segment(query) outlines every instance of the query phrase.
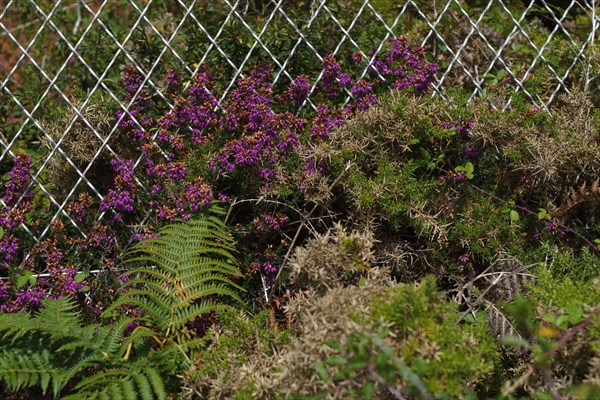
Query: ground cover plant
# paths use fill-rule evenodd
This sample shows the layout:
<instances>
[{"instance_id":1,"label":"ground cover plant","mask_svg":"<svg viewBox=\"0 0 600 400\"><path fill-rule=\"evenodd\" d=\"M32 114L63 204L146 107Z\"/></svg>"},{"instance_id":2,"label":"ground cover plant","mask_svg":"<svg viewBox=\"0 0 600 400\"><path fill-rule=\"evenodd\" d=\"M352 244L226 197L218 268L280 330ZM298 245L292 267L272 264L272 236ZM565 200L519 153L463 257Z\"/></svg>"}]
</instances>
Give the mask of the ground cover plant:
<instances>
[{"instance_id":1,"label":"ground cover plant","mask_svg":"<svg viewBox=\"0 0 600 400\"><path fill-rule=\"evenodd\" d=\"M364 77L362 54L326 55L317 70L299 74L288 84L273 84L274 66L266 61L251 66L221 103L224 70L206 62L190 80L178 69L164 70L161 97L146 88L135 66L123 67L122 94L127 110L100 96L93 97L89 117L101 126L106 119L117 121L119 131L108 142L116 154L96 160L89 159L90 132L75 124L64 144L104 198L80 187L66 209L79 228L65 218L56 219L49 234L36 243L23 228L42 229L52 216L44 210L47 200L31 186L32 156L20 152L9 167L0 195L6 206L0 213L1 272L10 279L0 281L0 394L6 398L365 398L597 398L600 391L600 226L599 222L600 116L589 92L571 82L573 94L563 94L547 112L532 105L527 97L505 93L501 76L490 89L490 97L469 102L469 91L450 91L445 98L430 96L440 61L405 37L397 37L378 55ZM43 177L64 195L77 175L56 162ZM50 131L71 118L69 109L57 109L42 122ZM511 107L502 112L492 105L501 96L510 96Z\"/></svg>"}]
</instances>

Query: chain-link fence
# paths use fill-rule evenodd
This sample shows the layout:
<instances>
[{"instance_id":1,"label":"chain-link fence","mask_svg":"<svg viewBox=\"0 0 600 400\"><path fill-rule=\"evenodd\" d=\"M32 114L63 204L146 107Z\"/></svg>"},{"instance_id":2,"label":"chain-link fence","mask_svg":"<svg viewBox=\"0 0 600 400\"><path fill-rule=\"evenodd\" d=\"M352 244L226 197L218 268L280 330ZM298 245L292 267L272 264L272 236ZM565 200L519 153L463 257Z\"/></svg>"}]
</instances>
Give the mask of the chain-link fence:
<instances>
[{"instance_id":1,"label":"chain-link fence","mask_svg":"<svg viewBox=\"0 0 600 400\"><path fill-rule=\"evenodd\" d=\"M53 228L52 221L62 218L77 228L78 224L66 207L82 189L101 199L105 193L98 183L102 178L90 179L111 154L119 153L112 140L118 134L119 120L106 104L123 111L121 118L131 116L130 107L143 88L169 106L171 100L163 94L165 70L182 70L191 77L205 65L212 65L224 83L218 100L225 99L239 79L258 61L268 61L274 68L273 83L287 84L299 74L310 75L313 91L320 80L321 62L326 55L333 54L340 60L358 57L362 60L363 76L395 36L406 35L415 44L421 45L441 67L432 90L434 95L442 95L456 87L465 88L472 97L486 97L495 108L510 107L511 97L505 93L517 93L541 108L546 108L559 94L577 90L596 90L597 74L594 68L595 38L600 22L594 1L463 1L315 0L311 1L283 0L210 1L202 0L2 0L0 11L0 175L8 174L15 154L23 150L35 155L31 185L39 196L45 196L50 218L46 223L33 229L24 223L22 227L37 242ZM119 80L125 65L131 65L143 78L142 85L134 97L126 100ZM316 107L309 98L304 107Z\"/></svg>"}]
</instances>

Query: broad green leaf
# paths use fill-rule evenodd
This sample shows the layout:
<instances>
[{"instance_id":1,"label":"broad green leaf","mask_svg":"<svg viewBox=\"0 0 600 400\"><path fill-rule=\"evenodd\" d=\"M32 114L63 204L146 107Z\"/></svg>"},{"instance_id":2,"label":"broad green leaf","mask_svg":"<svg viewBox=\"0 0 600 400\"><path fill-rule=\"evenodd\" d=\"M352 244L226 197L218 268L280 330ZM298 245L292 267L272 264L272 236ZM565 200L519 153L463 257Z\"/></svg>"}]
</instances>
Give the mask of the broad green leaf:
<instances>
[{"instance_id":1,"label":"broad green leaf","mask_svg":"<svg viewBox=\"0 0 600 400\"><path fill-rule=\"evenodd\" d=\"M74 279L77 283L81 283L85 278L85 273L81 272L79 272L75 275Z\"/></svg>"}]
</instances>

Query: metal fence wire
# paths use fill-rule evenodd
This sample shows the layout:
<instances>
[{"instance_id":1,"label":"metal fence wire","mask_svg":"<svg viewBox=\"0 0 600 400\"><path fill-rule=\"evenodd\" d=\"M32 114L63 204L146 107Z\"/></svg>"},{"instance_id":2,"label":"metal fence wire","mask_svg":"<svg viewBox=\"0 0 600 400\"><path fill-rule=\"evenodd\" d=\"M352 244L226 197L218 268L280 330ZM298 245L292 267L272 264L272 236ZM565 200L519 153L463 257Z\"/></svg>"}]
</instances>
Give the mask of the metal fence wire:
<instances>
[{"instance_id":1,"label":"metal fence wire","mask_svg":"<svg viewBox=\"0 0 600 400\"><path fill-rule=\"evenodd\" d=\"M127 112L134 99L124 101L120 80L125 65L131 65L143 78L142 87L152 92L168 105L170 100L162 94L165 70L175 68L184 71L191 77L204 64L217 65L228 80L221 93L221 102L253 63L266 60L274 67L273 82L287 83L307 69L318 71L325 56L332 53L339 57L357 52L365 61L363 73L395 36L406 35L415 43L425 47L441 66L431 95L444 96L450 89L460 87L469 91L472 97L491 97L490 88L499 84L525 97L540 108L546 108L562 93L569 93L576 88L595 91L598 82L592 59L598 55L595 38L600 22L595 1L488 1L294 0L103 0L0 0L0 175L7 174L17 153L24 148L44 148L43 155L35 164L31 173L36 192L47 197L52 216L47 225L33 229L24 224L22 228L38 242L52 229L52 222L62 217L76 227L77 223L67 211L67 204L84 188L101 200L103 194L90 177L92 164L115 152L110 140L118 134L118 120L99 106L104 100ZM44 171L55 168L68 169L73 178L49 180ZM492 103L497 108L510 107L510 100ZM78 143L75 134L86 131Z\"/></svg>"}]
</instances>

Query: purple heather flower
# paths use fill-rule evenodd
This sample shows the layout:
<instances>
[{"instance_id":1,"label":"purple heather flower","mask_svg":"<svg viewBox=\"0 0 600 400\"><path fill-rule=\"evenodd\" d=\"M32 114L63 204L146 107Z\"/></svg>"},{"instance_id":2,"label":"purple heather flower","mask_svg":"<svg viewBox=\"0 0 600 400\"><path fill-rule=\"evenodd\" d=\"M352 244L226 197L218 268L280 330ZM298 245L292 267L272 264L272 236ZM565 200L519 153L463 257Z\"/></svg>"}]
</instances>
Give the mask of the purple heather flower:
<instances>
[{"instance_id":1,"label":"purple heather flower","mask_svg":"<svg viewBox=\"0 0 600 400\"><path fill-rule=\"evenodd\" d=\"M39 305L41 299L49 295L42 289L38 287L31 287L33 288L26 289L17 294L16 303L24 307L34 306L35 307Z\"/></svg>"},{"instance_id":2,"label":"purple heather flower","mask_svg":"<svg viewBox=\"0 0 600 400\"><path fill-rule=\"evenodd\" d=\"M167 170L171 179L176 180L183 180L188 174L187 164L183 162L172 162L167 165Z\"/></svg>"},{"instance_id":3,"label":"purple heather flower","mask_svg":"<svg viewBox=\"0 0 600 400\"><path fill-rule=\"evenodd\" d=\"M18 254L19 246L16 238L12 235L5 235L0 240L0 253L3 257L5 261L11 261L15 259Z\"/></svg>"},{"instance_id":4,"label":"purple heather flower","mask_svg":"<svg viewBox=\"0 0 600 400\"><path fill-rule=\"evenodd\" d=\"M288 95L297 105L301 105L308 97L310 92L311 86L308 78L304 75L299 75L288 88Z\"/></svg>"},{"instance_id":5,"label":"purple heather flower","mask_svg":"<svg viewBox=\"0 0 600 400\"><path fill-rule=\"evenodd\" d=\"M334 98L337 94L337 90L339 87L338 79L340 78L341 68L340 64L337 62L332 54L325 56L322 62L323 70L322 79L322 83L325 93Z\"/></svg>"},{"instance_id":6,"label":"purple heather flower","mask_svg":"<svg viewBox=\"0 0 600 400\"><path fill-rule=\"evenodd\" d=\"M5 187L6 191L3 197L4 202L10 207L15 205L24 192L28 185L31 183L30 170L32 163L31 158L25 153L20 153L15 158L13 167L10 172L8 181L6 182Z\"/></svg>"}]
</instances>

